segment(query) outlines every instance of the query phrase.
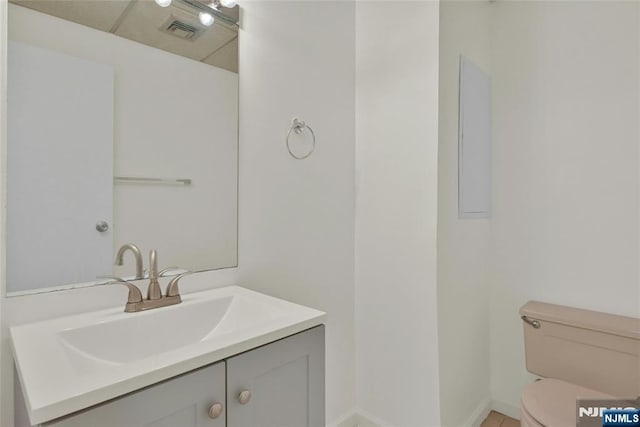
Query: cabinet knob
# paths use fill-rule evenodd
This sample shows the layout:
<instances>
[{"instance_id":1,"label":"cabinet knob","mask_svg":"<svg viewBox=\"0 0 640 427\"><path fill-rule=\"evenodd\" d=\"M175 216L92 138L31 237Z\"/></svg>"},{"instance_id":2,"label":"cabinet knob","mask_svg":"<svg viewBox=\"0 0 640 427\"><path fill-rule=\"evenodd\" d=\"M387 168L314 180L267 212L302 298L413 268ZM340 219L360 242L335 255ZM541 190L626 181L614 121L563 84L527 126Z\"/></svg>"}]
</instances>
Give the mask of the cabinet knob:
<instances>
[{"instance_id":1,"label":"cabinet knob","mask_svg":"<svg viewBox=\"0 0 640 427\"><path fill-rule=\"evenodd\" d=\"M101 220L96 223L96 230L101 233L103 233L109 230L109 225L106 221L102 220Z\"/></svg>"},{"instance_id":2,"label":"cabinet knob","mask_svg":"<svg viewBox=\"0 0 640 427\"><path fill-rule=\"evenodd\" d=\"M220 403L214 403L210 408L208 412L208 414L211 419L215 419L219 417L222 413L224 408L222 404Z\"/></svg>"},{"instance_id":3,"label":"cabinet knob","mask_svg":"<svg viewBox=\"0 0 640 427\"><path fill-rule=\"evenodd\" d=\"M238 396L238 400L240 404L246 404L250 401L251 397L251 392L248 390L244 390L240 392Z\"/></svg>"}]
</instances>

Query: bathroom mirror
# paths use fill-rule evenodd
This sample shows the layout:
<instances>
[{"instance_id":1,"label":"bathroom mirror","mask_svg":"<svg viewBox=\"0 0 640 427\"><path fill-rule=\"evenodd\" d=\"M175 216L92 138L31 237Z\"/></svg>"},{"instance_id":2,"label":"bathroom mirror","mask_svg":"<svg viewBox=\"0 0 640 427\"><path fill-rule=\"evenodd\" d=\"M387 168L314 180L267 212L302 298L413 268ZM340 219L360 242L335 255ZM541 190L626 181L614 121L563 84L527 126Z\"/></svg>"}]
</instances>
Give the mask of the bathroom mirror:
<instances>
[{"instance_id":1,"label":"bathroom mirror","mask_svg":"<svg viewBox=\"0 0 640 427\"><path fill-rule=\"evenodd\" d=\"M124 266L113 265L119 247L131 242L141 249L146 270L150 249L157 249L159 268L175 267L186 270L199 271L237 266L238 7L229 1L165 0L10 0L8 18L7 99L7 205L6 250L7 296L107 283L109 275L134 280L137 267L131 252L124 253Z\"/></svg>"}]
</instances>

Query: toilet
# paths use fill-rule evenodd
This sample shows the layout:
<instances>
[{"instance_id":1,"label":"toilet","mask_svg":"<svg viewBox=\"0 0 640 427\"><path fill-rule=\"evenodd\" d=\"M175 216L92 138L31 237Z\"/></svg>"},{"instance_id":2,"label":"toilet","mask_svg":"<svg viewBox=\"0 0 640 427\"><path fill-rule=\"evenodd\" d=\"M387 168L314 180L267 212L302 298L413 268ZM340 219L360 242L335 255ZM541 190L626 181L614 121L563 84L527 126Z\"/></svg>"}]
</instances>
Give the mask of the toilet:
<instances>
[{"instance_id":1,"label":"toilet","mask_svg":"<svg viewBox=\"0 0 640 427\"><path fill-rule=\"evenodd\" d=\"M524 388L521 398L521 427L576 427L577 415L576 400L581 399L615 399L636 400L640 395L640 319L534 301L529 301L520 310L524 331L526 366L528 371L542 378Z\"/></svg>"}]
</instances>

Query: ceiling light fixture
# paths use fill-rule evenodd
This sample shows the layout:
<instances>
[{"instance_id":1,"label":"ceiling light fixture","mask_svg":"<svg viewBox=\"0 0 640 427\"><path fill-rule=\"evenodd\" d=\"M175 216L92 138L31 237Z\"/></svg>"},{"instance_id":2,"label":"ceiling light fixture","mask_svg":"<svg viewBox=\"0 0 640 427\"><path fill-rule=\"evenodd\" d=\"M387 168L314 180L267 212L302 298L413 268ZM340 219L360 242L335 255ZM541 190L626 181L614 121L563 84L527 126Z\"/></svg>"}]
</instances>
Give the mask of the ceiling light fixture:
<instances>
[{"instance_id":1,"label":"ceiling light fixture","mask_svg":"<svg viewBox=\"0 0 640 427\"><path fill-rule=\"evenodd\" d=\"M238 3L237 0L220 0L220 4L225 7L227 8L231 8L235 7Z\"/></svg>"},{"instance_id":2,"label":"ceiling light fixture","mask_svg":"<svg viewBox=\"0 0 640 427\"><path fill-rule=\"evenodd\" d=\"M178 0L177 3L181 10L185 11L193 17L197 16L199 21L202 26L209 27L215 23L216 19L220 19L223 22L237 27L237 20L230 16L226 15L221 12L223 7L232 8L238 4L236 0L208 0L208 4L201 0ZM156 4L163 8L167 8L173 4L173 0L154 0Z\"/></svg>"},{"instance_id":3,"label":"ceiling light fixture","mask_svg":"<svg viewBox=\"0 0 640 427\"><path fill-rule=\"evenodd\" d=\"M212 26L215 20L214 18L211 14L204 12L200 12L198 16L199 16L200 23L205 26Z\"/></svg>"}]
</instances>

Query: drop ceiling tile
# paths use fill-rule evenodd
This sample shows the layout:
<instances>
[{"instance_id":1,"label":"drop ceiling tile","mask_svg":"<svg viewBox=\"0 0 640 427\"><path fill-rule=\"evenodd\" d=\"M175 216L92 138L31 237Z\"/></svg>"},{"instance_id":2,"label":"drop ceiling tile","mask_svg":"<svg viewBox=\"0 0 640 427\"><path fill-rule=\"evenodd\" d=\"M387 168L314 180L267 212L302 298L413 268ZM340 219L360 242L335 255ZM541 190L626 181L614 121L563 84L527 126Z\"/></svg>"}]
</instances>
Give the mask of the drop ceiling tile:
<instances>
[{"instance_id":1,"label":"drop ceiling tile","mask_svg":"<svg viewBox=\"0 0 640 427\"><path fill-rule=\"evenodd\" d=\"M217 23L210 27L203 26L198 19L198 12L176 1L169 7L164 8L160 7L152 0L138 0L132 7L127 15L122 21L115 34L151 46L200 61L205 58L213 51L218 49L237 36L237 32ZM186 40L164 32L162 28L173 18L192 26L205 31L194 40Z\"/></svg>"},{"instance_id":2,"label":"drop ceiling tile","mask_svg":"<svg viewBox=\"0 0 640 427\"><path fill-rule=\"evenodd\" d=\"M31 9L97 29L109 32L113 26L126 9L129 3L129 0L85 0L81 1L65 0L11 0L11 2Z\"/></svg>"}]
</instances>

